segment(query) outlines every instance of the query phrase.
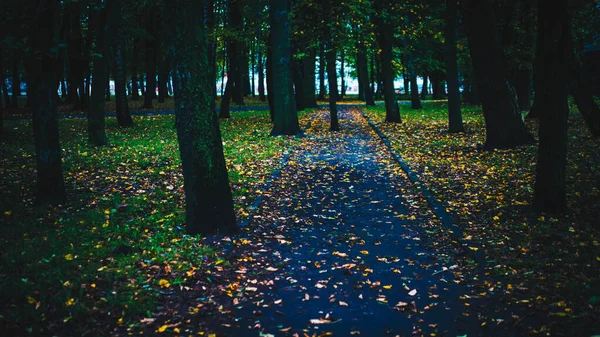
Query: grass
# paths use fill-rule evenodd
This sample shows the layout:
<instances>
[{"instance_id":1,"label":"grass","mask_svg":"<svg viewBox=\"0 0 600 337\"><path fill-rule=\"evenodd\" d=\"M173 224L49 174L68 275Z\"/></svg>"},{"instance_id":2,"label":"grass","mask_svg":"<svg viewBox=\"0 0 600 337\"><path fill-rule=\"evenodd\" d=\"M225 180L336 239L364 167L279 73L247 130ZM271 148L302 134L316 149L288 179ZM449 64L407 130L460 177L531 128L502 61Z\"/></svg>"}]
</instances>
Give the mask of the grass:
<instances>
[{"instance_id":1,"label":"grass","mask_svg":"<svg viewBox=\"0 0 600 337\"><path fill-rule=\"evenodd\" d=\"M33 208L35 169L30 121L5 121L5 133L0 151L0 243L1 247L0 286L0 329L18 335L62 334L83 335L97 331L107 331L106 323L113 325L126 324L157 309L157 297L169 291L169 287L184 281L201 265L219 263L219 258L211 247L201 243L200 238L184 235L183 181L173 116L134 117L136 127L129 129L119 129L114 118L107 119L107 133L111 145L99 148L90 147L87 142L85 119L62 119L59 126L63 151L63 168L69 199L66 204L58 207ZM270 126L268 111L258 112L234 112L232 118L221 122L225 153L238 220L249 216L247 207L259 195L256 191L279 164L284 152L294 146L297 140L286 137L269 138Z\"/></svg>"},{"instance_id":2,"label":"grass","mask_svg":"<svg viewBox=\"0 0 600 337\"><path fill-rule=\"evenodd\" d=\"M422 110L412 110L408 107L402 107L403 124L384 123L385 109L381 107L364 108L369 116L390 140L393 148L420 176L425 185L445 204L463 230L470 249L483 252L490 267L488 271L508 277L509 283L503 285L507 295L525 297L536 308L567 319L598 315L600 290L600 246L597 228L600 209L600 156L597 151L600 145L600 139L593 138L574 106L569 121L569 145L567 175L567 197L570 211L563 215L538 214L532 211L537 145L523 146L513 150L481 151L480 146L485 142L485 129L481 107L466 106L462 108L465 133L451 134L447 132L447 108L445 102L427 102ZM528 128L537 135L537 121L527 121ZM515 289L529 289L525 293Z\"/></svg>"}]
</instances>

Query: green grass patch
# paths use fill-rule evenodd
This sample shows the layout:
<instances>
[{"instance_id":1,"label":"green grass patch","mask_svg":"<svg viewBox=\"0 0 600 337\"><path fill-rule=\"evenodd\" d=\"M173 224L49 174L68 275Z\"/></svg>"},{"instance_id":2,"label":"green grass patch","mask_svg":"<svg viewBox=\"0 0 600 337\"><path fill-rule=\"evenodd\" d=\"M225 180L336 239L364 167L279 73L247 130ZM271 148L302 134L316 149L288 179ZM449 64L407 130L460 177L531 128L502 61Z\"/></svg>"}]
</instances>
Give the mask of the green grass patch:
<instances>
[{"instance_id":1,"label":"green grass patch","mask_svg":"<svg viewBox=\"0 0 600 337\"><path fill-rule=\"evenodd\" d=\"M98 329L107 331L106 322L112 325L127 324L156 310L157 298L173 289L190 277L197 268L218 261L217 253L212 247L201 244L199 238L185 235L183 184L174 119L171 115L134 117L136 127L129 129L119 129L114 118L107 118L108 146L97 148L88 145L85 119L62 119L59 126L63 153L63 168L69 199L65 206L34 208L35 168L33 142L30 121L6 121L0 156L0 243L1 247L0 284L0 326L6 331L19 335L62 334L82 335ZM283 154L298 142L292 137L269 137L271 127L268 111L232 112L232 118L221 121L224 148L238 220L248 216L248 206L258 195L256 191L279 165Z\"/></svg>"}]
</instances>

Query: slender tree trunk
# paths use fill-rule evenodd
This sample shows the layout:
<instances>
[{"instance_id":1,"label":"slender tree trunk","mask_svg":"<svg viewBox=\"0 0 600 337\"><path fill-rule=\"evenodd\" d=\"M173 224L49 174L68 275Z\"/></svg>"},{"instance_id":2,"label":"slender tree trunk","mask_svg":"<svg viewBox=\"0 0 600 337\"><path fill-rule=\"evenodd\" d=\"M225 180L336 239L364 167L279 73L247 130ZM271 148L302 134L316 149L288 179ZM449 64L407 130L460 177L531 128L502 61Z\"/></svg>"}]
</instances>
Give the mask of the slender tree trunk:
<instances>
[{"instance_id":1,"label":"slender tree trunk","mask_svg":"<svg viewBox=\"0 0 600 337\"><path fill-rule=\"evenodd\" d=\"M271 120L274 124L275 119L275 115L274 100L275 92L273 78L273 45L272 36L269 31L267 39L266 62L266 73L267 95L267 99L269 107Z\"/></svg>"},{"instance_id":2,"label":"slender tree trunk","mask_svg":"<svg viewBox=\"0 0 600 337\"><path fill-rule=\"evenodd\" d=\"M242 49L242 67L243 93L244 97L248 97L251 93L250 78L249 54L249 48L244 41L244 46Z\"/></svg>"},{"instance_id":3,"label":"slender tree trunk","mask_svg":"<svg viewBox=\"0 0 600 337\"><path fill-rule=\"evenodd\" d=\"M108 48L107 44L108 26L106 15L106 9L99 3L95 3L95 8L90 15L90 25L94 32L96 49L94 54L93 63L93 76L92 91L90 101L90 107L87 114L88 122L88 141L95 146L102 146L107 144L107 139L105 129L105 93L108 76Z\"/></svg>"},{"instance_id":4,"label":"slender tree trunk","mask_svg":"<svg viewBox=\"0 0 600 337\"><path fill-rule=\"evenodd\" d=\"M410 84L410 91L411 107L413 110L417 110L422 109L422 105L420 99L418 90L417 77L415 69L413 63L413 56L411 52L407 56L407 66L409 74ZM406 39L405 41L405 47L406 45Z\"/></svg>"},{"instance_id":5,"label":"slender tree trunk","mask_svg":"<svg viewBox=\"0 0 600 337\"><path fill-rule=\"evenodd\" d=\"M316 50L312 47L308 52L308 56L302 60L303 72L303 82L304 102L305 106L310 108L314 108L318 107L316 96L316 85L315 66Z\"/></svg>"},{"instance_id":6,"label":"slender tree trunk","mask_svg":"<svg viewBox=\"0 0 600 337\"><path fill-rule=\"evenodd\" d=\"M265 102L265 91L263 61L263 55L261 46L262 40L262 29L259 27L257 37L257 61L258 83L258 88L259 98L261 102Z\"/></svg>"},{"instance_id":7,"label":"slender tree trunk","mask_svg":"<svg viewBox=\"0 0 600 337\"><path fill-rule=\"evenodd\" d=\"M346 93L345 72L345 53L343 47L340 51L340 71L341 83L340 94L339 99L343 99Z\"/></svg>"},{"instance_id":8,"label":"slender tree trunk","mask_svg":"<svg viewBox=\"0 0 600 337\"><path fill-rule=\"evenodd\" d=\"M373 98L372 92L369 88L369 76L367 66L367 55L366 46L361 42L357 42L357 70L359 75L359 79L362 83L364 98L366 105L371 106L376 106Z\"/></svg>"},{"instance_id":9,"label":"slender tree trunk","mask_svg":"<svg viewBox=\"0 0 600 337\"><path fill-rule=\"evenodd\" d=\"M533 142L533 137L525 127L517 101L516 95L507 80L502 51L497 40L493 37L497 35L493 9L490 0L466 0L464 4L464 15L471 57L480 92L486 127L486 141L484 147L487 149L510 148Z\"/></svg>"},{"instance_id":10,"label":"slender tree trunk","mask_svg":"<svg viewBox=\"0 0 600 337\"><path fill-rule=\"evenodd\" d=\"M551 3L543 0L538 0L538 35L536 57L540 80L540 91L536 93L542 97L539 108L542 112L539 117L539 143L533 207L540 212L561 212L567 209L566 194L566 180L568 112L568 64L571 35L568 2L567 0L558 0Z\"/></svg>"},{"instance_id":11,"label":"slender tree trunk","mask_svg":"<svg viewBox=\"0 0 600 337\"><path fill-rule=\"evenodd\" d=\"M521 111L526 111L530 110L531 106L531 70L527 68L525 69L519 69L515 75L514 84L515 90L517 94L519 107Z\"/></svg>"},{"instance_id":12,"label":"slender tree trunk","mask_svg":"<svg viewBox=\"0 0 600 337\"><path fill-rule=\"evenodd\" d=\"M290 26L288 17L289 9L288 1L270 0L270 18L271 26L272 52L273 98L274 124L271 133L272 136L283 135L298 135L301 131L299 125L295 101L293 91L292 77L290 73L291 61L290 34Z\"/></svg>"},{"instance_id":13,"label":"slender tree trunk","mask_svg":"<svg viewBox=\"0 0 600 337\"><path fill-rule=\"evenodd\" d=\"M58 12L61 8L58 0L42 1L36 8L35 19L32 23L31 34L32 55L28 62L29 88L32 92L33 124L33 131L35 143L37 174L37 203L60 203L65 200L66 195L62 170L62 162L57 113L55 101L57 64L58 58L58 49L54 44L55 39L53 26L58 20Z\"/></svg>"},{"instance_id":14,"label":"slender tree trunk","mask_svg":"<svg viewBox=\"0 0 600 337\"><path fill-rule=\"evenodd\" d=\"M381 100L383 96L383 80L381 66L382 64L381 57L376 54L374 55L375 63L375 73L376 85L375 100ZM404 90L408 90L408 85L406 85Z\"/></svg>"},{"instance_id":15,"label":"slender tree trunk","mask_svg":"<svg viewBox=\"0 0 600 337\"><path fill-rule=\"evenodd\" d=\"M107 73L105 79L106 77L105 88L105 101L107 101L107 102L111 100L111 96L110 77L110 68L109 70L110 65L107 63L106 69Z\"/></svg>"},{"instance_id":16,"label":"slender tree trunk","mask_svg":"<svg viewBox=\"0 0 600 337\"><path fill-rule=\"evenodd\" d=\"M131 76L131 82L132 92L131 99L132 101L139 100L139 82L137 75L133 74Z\"/></svg>"},{"instance_id":17,"label":"slender tree trunk","mask_svg":"<svg viewBox=\"0 0 600 337\"><path fill-rule=\"evenodd\" d=\"M171 22L177 22L177 29L173 29L172 37L174 69L176 122L179 146L183 170L186 207L186 232L191 235L199 234L206 235L218 233L227 234L234 234L237 230L231 190L229 184L218 118L211 108L214 90L214 84L206 70L209 66L207 54L207 45L202 14L204 7L203 1L173 0L166 9L171 15ZM189 41L197 41L191 45Z\"/></svg>"},{"instance_id":18,"label":"slender tree trunk","mask_svg":"<svg viewBox=\"0 0 600 337\"><path fill-rule=\"evenodd\" d=\"M3 71L0 75L0 86L3 92L5 108L8 109L11 107L11 103L9 94L8 89L6 83L6 76L5 78L4 73Z\"/></svg>"},{"instance_id":19,"label":"slender tree trunk","mask_svg":"<svg viewBox=\"0 0 600 337\"><path fill-rule=\"evenodd\" d=\"M164 103L167 96L168 96L167 87L167 83L169 75L169 61L165 51L161 51L161 55L159 64L158 81L158 103ZM212 79L212 73L211 76Z\"/></svg>"},{"instance_id":20,"label":"slender tree trunk","mask_svg":"<svg viewBox=\"0 0 600 337\"><path fill-rule=\"evenodd\" d=\"M423 76L423 82L421 92L421 99L424 100L425 100L427 95L428 95L428 75L426 74L424 75Z\"/></svg>"},{"instance_id":21,"label":"slender tree trunk","mask_svg":"<svg viewBox=\"0 0 600 337\"><path fill-rule=\"evenodd\" d=\"M395 74L392 66L393 54L392 56L393 36L393 30L390 24L386 22L387 18L383 17L382 13L383 11L388 12L391 7L391 3L387 0L377 0L378 6L378 11L380 15L377 20L376 27L379 44L379 48L381 51L381 70L383 82L384 95L386 111L386 122L402 123L401 122L400 112L393 83L395 78Z\"/></svg>"},{"instance_id":22,"label":"slender tree trunk","mask_svg":"<svg viewBox=\"0 0 600 337\"><path fill-rule=\"evenodd\" d=\"M296 105L297 110L302 111L305 107L304 96L303 77L300 68L302 66L301 61L295 60L292 57L291 62L292 75L295 98L294 98Z\"/></svg>"},{"instance_id":23,"label":"slender tree trunk","mask_svg":"<svg viewBox=\"0 0 600 337\"><path fill-rule=\"evenodd\" d=\"M251 88L250 93L254 98L255 94L255 66L255 47L253 42L251 42L250 53L250 58L251 62L250 71L251 78L250 83Z\"/></svg>"},{"instance_id":24,"label":"slender tree trunk","mask_svg":"<svg viewBox=\"0 0 600 337\"><path fill-rule=\"evenodd\" d=\"M569 78L569 85L570 91L579 110L593 136L600 137L600 110L594 99L592 94L589 89L589 87L584 81L579 65L575 63L574 55L570 55Z\"/></svg>"},{"instance_id":25,"label":"slender tree trunk","mask_svg":"<svg viewBox=\"0 0 600 337\"><path fill-rule=\"evenodd\" d=\"M83 42L80 19L80 4L77 2L72 2L65 5L65 18L63 19L69 21L69 32L67 42L68 64L69 66L67 76L69 83L67 101L69 104L73 104L73 110L83 109L84 83L82 46Z\"/></svg>"},{"instance_id":26,"label":"slender tree trunk","mask_svg":"<svg viewBox=\"0 0 600 337\"><path fill-rule=\"evenodd\" d=\"M216 105L217 89L216 85L217 81L217 56L216 52L217 44L215 37L214 39L215 25L215 0L206 0L205 3L205 10L206 24L209 32L208 55L210 74L212 83L214 83L213 88L213 100L211 106L212 111L216 114ZM168 92L170 83L169 79L169 75L167 72L167 92Z\"/></svg>"},{"instance_id":27,"label":"slender tree trunk","mask_svg":"<svg viewBox=\"0 0 600 337\"><path fill-rule=\"evenodd\" d=\"M325 47L324 42L320 43L319 65L319 91L318 100L325 100L325 95L327 94L326 90L325 81L325 67L326 63L325 58Z\"/></svg>"},{"instance_id":28,"label":"slender tree trunk","mask_svg":"<svg viewBox=\"0 0 600 337\"><path fill-rule=\"evenodd\" d=\"M446 24L444 33L445 35L445 54L447 83L448 87L448 110L449 126L448 131L452 133L464 132L461 110L461 106L458 79L457 41L458 7L458 0L446 0Z\"/></svg>"},{"instance_id":29,"label":"slender tree trunk","mask_svg":"<svg viewBox=\"0 0 600 337\"><path fill-rule=\"evenodd\" d=\"M12 82L12 106L14 109L18 108L18 97L20 97L21 93L20 87L21 85L19 67L19 60L17 56L15 54L15 58L13 62L12 74L11 78Z\"/></svg>"},{"instance_id":30,"label":"slender tree trunk","mask_svg":"<svg viewBox=\"0 0 600 337\"><path fill-rule=\"evenodd\" d=\"M153 108L152 100L156 98L156 44L157 44L155 40L157 36L155 29L155 14L153 9L150 9L146 16L146 29L152 37L145 40L146 50L145 58L146 64L146 88L144 98L144 103L142 108Z\"/></svg>"},{"instance_id":31,"label":"slender tree trunk","mask_svg":"<svg viewBox=\"0 0 600 337\"><path fill-rule=\"evenodd\" d=\"M125 128L133 126L133 121L130 113L126 91L126 69L123 49L123 37L122 32L119 31L120 23L121 0L112 0L107 2L109 17L111 21L110 27L111 26L115 28L111 30L111 36L113 41L114 63L113 68L115 83L115 98L117 121L119 126Z\"/></svg>"},{"instance_id":32,"label":"slender tree trunk","mask_svg":"<svg viewBox=\"0 0 600 337\"><path fill-rule=\"evenodd\" d=\"M232 80L233 85L232 90L231 97L234 103L238 105L244 105L245 87L245 78L247 75L247 65L244 67L244 61L246 60L246 56L244 55L245 47L242 41L236 38L232 38L228 45L229 60L228 75L228 80ZM243 10L244 0L231 0L229 3L229 13L230 25L233 30L243 31Z\"/></svg>"}]
</instances>

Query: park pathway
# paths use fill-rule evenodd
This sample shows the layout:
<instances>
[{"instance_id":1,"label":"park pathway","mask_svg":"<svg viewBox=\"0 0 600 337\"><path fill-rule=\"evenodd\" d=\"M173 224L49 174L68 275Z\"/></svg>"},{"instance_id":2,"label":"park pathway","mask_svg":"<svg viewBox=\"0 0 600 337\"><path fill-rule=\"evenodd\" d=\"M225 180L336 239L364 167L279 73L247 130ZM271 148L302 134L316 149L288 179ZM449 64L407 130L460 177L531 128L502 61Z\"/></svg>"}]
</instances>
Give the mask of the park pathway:
<instances>
[{"instance_id":1,"label":"park pathway","mask_svg":"<svg viewBox=\"0 0 600 337\"><path fill-rule=\"evenodd\" d=\"M295 149L277 178L265 194L251 221L236 239L234 249L224 258L234 266L232 272L215 273L213 281L222 291L222 295L211 297L212 309L191 317L187 323L224 336L468 336L513 336L512 327L505 323L498 300L493 297L493 283L484 289L471 283L460 261L448 247L451 241L433 242L426 235L443 229L434 221L407 178L400 173L390 154L356 108L341 108L340 115L342 132L328 132L328 110L319 111L307 130L303 144ZM189 293L202 299L188 302L181 311L195 311L197 307L206 308L207 299L200 288Z\"/></svg>"}]
</instances>

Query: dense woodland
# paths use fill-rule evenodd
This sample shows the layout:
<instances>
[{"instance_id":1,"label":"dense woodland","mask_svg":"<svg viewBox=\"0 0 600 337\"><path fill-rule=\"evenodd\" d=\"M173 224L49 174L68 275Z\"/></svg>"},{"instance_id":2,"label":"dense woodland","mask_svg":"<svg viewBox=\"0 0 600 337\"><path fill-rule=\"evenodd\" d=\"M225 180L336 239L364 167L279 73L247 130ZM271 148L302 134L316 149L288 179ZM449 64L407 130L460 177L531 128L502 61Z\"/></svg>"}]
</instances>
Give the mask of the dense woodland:
<instances>
[{"instance_id":1,"label":"dense woodland","mask_svg":"<svg viewBox=\"0 0 600 337\"><path fill-rule=\"evenodd\" d=\"M182 171L185 214L185 235L239 234L239 216L232 192L231 171L220 123L236 116L241 106L268 106L271 137L303 136L302 115L327 104L328 133L344 132L339 114L348 99L362 106L384 106L383 123L403 125L405 111L425 111L430 101L444 102L444 132L453 137L473 133L472 126L464 127L463 111L481 106L485 138L475 151L510 151L527 145L536 149L535 171L531 207L537 214L568 214L568 157L570 114L583 119L593 142L600 134L600 66L600 5L597 1L471 0L418 1L398 0L287 0L239 0L173 1L87 0L83 1L31 0L3 0L0 9L0 144L13 135L7 126L16 118L30 119L33 136L35 181L31 206L67 205L80 198L65 182L63 164L65 130L59 132L60 116L85 113L88 147L111 147L113 142L107 129L109 104L114 107L118 129L140 128L145 123L132 110L153 112L166 105L174 111L177 142ZM358 97L352 97L346 92L348 76L358 81ZM13 206L2 198L4 214ZM393 85L397 79L403 79L401 89ZM535 121L535 131L527 125Z\"/></svg>"}]
</instances>

